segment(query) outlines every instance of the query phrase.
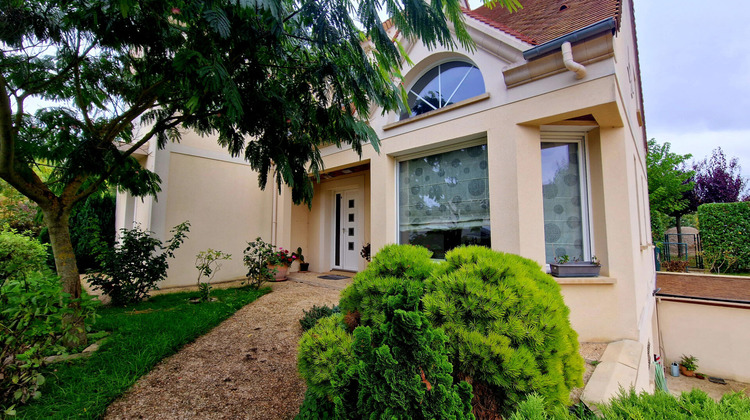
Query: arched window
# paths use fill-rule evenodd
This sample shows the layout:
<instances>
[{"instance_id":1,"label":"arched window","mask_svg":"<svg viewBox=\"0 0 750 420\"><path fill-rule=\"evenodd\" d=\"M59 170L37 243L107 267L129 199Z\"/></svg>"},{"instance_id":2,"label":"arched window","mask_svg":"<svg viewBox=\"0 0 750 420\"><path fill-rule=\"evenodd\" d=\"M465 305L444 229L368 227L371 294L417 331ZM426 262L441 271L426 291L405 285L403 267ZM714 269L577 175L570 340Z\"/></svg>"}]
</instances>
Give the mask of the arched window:
<instances>
[{"instance_id":1,"label":"arched window","mask_svg":"<svg viewBox=\"0 0 750 420\"><path fill-rule=\"evenodd\" d=\"M471 63L460 61L450 61L436 66L423 75L412 87L408 93L408 103L411 109L411 114L402 113L400 118L404 119L438 109L484 93L485 89L483 78L478 68Z\"/></svg>"}]
</instances>

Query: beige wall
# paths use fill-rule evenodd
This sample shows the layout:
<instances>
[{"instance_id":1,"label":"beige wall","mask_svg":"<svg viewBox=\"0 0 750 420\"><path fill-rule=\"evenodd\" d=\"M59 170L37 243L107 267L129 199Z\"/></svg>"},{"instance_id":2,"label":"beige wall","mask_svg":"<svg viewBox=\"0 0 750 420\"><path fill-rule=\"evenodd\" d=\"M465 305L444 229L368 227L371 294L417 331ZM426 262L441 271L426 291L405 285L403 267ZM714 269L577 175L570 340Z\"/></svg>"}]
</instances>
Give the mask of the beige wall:
<instances>
[{"instance_id":1,"label":"beige wall","mask_svg":"<svg viewBox=\"0 0 750 420\"><path fill-rule=\"evenodd\" d=\"M750 383L750 309L750 305L741 305L744 307L726 307L675 301L658 300L658 322L667 365L679 360L683 354L698 357L698 371L705 374Z\"/></svg>"}]
</instances>

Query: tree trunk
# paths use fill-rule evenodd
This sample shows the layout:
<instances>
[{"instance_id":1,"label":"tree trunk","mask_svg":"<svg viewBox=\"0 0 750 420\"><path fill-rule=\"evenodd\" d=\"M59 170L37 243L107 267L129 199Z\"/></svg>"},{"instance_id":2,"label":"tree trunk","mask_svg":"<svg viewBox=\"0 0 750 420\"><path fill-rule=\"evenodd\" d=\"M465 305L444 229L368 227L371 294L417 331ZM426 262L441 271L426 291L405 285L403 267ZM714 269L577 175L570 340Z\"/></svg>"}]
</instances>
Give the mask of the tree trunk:
<instances>
[{"instance_id":1,"label":"tree trunk","mask_svg":"<svg viewBox=\"0 0 750 420\"><path fill-rule=\"evenodd\" d=\"M682 239L681 214L680 216L679 214L675 216L676 223L677 241L678 256L679 260L683 260L683 250L680 244L681 243L683 242Z\"/></svg>"},{"instance_id":2,"label":"tree trunk","mask_svg":"<svg viewBox=\"0 0 750 420\"><path fill-rule=\"evenodd\" d=\"M54 206L50 209L42 209L45 221L49 231L50 241L54 257L56 269L62 284L63 292L69 294L72 299L81 299L81 282L69 230L69 219L71 208L66 208L62 206ZM86 333L84 320L79 301L70 305L75 310L75 314L65 321L74 324L73 335L77 338L65 343L68 348L86 344Z\"/></svg>"}]
</instances>

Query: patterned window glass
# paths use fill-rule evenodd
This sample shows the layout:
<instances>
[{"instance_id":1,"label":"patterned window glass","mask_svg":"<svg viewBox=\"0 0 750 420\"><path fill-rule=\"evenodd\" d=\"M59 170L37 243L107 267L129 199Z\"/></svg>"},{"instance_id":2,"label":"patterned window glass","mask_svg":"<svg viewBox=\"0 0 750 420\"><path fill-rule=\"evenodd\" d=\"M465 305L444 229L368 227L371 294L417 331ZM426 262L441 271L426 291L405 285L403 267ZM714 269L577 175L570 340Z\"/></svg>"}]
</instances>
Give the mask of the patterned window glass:
<instances>
[{"instance_id":1,"label":"patterned window glass","mask_svg":"<svg viewBox=\"0 0 750 420\"><path fill-rule=\"evenodd\" d=\"M424 246L433 252L433 258L444 258L445 252L462 244L475 244L490 247L490 220L488 170L486 145L479 145L401 162L399 168L399 209L400 243Z\"/></svg>"},{"instance_id":2,"label":"patterned window glass","mask_svg":"<svg viewBox=\"0 0 750 420\"><path fill-rule=\"evenodd\" d=\"M434 67L421 77L408 92L408 103L412 113L402 113L400 118L404 119L438 109L484 93L485 89L482 75L477 67L469 63L457 61L451 61Z\"/></svg>"},{"instance_id":3,"label":"patterned window glass","mask_svg":"<svg viewBox=\"0 0 750 420\"><path fill-rule=\"evenodd\" d=\"M583 172L581 143L577 142L564 143L560 142L543 142L541 146L543 185L544 228L545 236L546 262L553 263L555 258L568 255L570 259L588 260L588 235L584 218L584 211L586 204L585 189L582 189Z\"/></svg>"}]
</instances>

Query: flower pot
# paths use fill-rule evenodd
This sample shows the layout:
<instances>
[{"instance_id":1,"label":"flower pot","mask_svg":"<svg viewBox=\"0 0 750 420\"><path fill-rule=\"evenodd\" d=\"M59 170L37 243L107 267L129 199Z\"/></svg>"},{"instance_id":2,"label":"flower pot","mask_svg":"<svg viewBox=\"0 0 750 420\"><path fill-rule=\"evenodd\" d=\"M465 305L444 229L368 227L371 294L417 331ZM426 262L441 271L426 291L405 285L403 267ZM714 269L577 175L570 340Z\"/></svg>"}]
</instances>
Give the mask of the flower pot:
<instances>
[{"instance_id":1,"label":"flower pot","mask_svg":"<svg viewBox=\"0 0 750 420\"><path fill-rule=\"evenodd\" d=\"M590 262L569 262L564 264L550 263L550 274L555 277L595 277L599 276L601 266Z\"/></svg>"},{"instance_id":2,"label":"flower pot","mask_svg":"<svg viewBox=\"0 0 750 420\"><path fill-rule=\"evenodd\" d=\"M309 268L309 263L300 263L300 271L303 272L307 272Z\"/></svg>"},{"instance_id":3,"label":"flower pot","mask_svg":"<svg viewBox=\"0 0 750 420\"><path fill-rule=\"evenodd\" d=\"M688 377L692 377L695 376L695 371L689 370L688 370L682 365L679 366L680 372L681 374Z\"/></svg>"},{"instance_id":4,"label":"flower pot","mask_svg":"<svg viewBox=\"0 0 750 420\"><path fill-rule=\"evenodd\" d=\"M272 265L274 266L269 265L268 267L270 271L276 270L274 276L274 281L278 282L287 280L288 266L284 265Z\"/></svg>"}]
</instances>

